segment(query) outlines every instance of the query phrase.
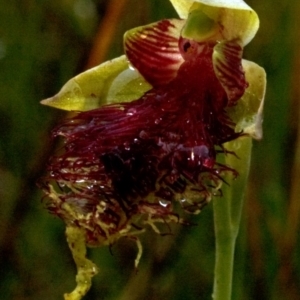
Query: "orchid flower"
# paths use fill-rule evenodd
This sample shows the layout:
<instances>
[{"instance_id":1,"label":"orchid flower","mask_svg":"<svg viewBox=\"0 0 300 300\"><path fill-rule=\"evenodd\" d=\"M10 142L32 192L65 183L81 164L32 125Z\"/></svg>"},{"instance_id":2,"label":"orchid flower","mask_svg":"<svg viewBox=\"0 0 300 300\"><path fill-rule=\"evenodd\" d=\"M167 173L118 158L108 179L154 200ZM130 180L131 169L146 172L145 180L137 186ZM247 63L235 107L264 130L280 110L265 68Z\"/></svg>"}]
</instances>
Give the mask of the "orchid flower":
<instances>
[{"instance_id":1,"label":"orchid flower","mask_svg":"<svg viewBox=\"0 0 300 300\"><path fill-rule=\"evenodd\" d=\"M157 222L186 222L181 216L180 207L187 213L198 213L214 196L220 198L214 201L217 247L219 234L229 234L229 240L234 241L237 234L241 208L241 200L248 172L252 137L258 139L262 137L262 111L266 80L264 70L254 63L242 59L243 48L254 36L260 24L257 15L243 0L170 0L181 19L164 20L127 31L124 40L125 55L89 70L68 81L58 94L41 102L57 108L78 112L76 116L59 125L53 132L53 137L62 136L65 142L63 153L51 158L49 165L49 173L44 189L49 199L47 203L49 210L66 221L68 241L78 268L76 289L70 294L65 295L65 299L80 299L87 291L96 268L85 256L85 245L94 246L111 245L121 237L128 237L136 240L139 250L135 263L137 267L141 254L141 246L137 236L149 226L158 233ZM217 252L215 299L221 299L218 294L227 289L218 287L223 270L218 264L219 257ZM222 299L230 299L223 294ZM229 256L233 254L231 247Z\"/></svg>"}]
</instances>

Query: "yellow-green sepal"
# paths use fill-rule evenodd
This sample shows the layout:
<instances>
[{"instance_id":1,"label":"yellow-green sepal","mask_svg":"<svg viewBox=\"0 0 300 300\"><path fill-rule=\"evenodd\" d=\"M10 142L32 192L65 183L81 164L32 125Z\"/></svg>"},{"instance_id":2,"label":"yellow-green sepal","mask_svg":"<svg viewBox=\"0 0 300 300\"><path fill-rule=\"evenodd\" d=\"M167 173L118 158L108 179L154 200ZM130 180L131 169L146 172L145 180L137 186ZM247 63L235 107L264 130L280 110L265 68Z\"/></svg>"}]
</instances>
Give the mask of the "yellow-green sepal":
<instances>
[{"instance_id":1,"label":"yellow-green sepal","mask_svg":"<svg viewBox=\"0 0 300 300\"><path fill-rule=\"evenodd\" d=\"M140 98L145 92L151 88L151 85L140 75L138 71L130 67L127 59L124 55L120 57L104 63L80 74L69 80L55 96L41 101L42 104L68 111L85 111L97 108L105 104L131 101Z\"/></svg>"},{"instance_id":2,"label":"yellow-green sepal","mask_svg":"<svg viewBox=\"0 0 300 300\"><path fill-rule=\"evenodd\" d=\"M259 25L259 19L255 11L242 0L170 0L180 17L187 20L191 17L194 18L193 13L194 10L200 10L211 19L215 21L219 26L219 32L223 39L228 40L240 40L243 46L249 43L257 32ZM197 26L197 22L193 21L193 25ZM193 37L195 34L196 28L193 31ZM201 37L201 32L198 33Z\"/></svg>"}]
</instances>

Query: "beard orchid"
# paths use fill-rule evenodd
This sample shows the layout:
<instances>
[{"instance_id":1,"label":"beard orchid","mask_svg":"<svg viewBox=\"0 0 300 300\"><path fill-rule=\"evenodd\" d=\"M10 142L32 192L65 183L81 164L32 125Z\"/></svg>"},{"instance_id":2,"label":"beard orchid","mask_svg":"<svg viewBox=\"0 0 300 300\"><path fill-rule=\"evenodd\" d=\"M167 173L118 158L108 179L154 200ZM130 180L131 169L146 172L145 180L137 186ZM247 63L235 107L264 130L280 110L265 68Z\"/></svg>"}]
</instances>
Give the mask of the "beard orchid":
<instances>
[{"instance_id":1,"label":"beard orchid","mask_svg":"<svg viewBox=\"0 0 300 300\"><path fill-rule=\"evenodd\" d=\"M262 109L265 85L265 74L263 69L254 63L242 59L243 47L255 36L259 23L256 13L241 0L203 0L199 1L171 0L181 19L164 20L127 31L124 38L125 55L82 73L69 81L56 96L42 101L46 105L77 112L76 116L60 124L53 132L54 137L61 136L64 140L63 152L51 158L48 168L49 173L44 185L49 210L66 221L69 242L77 265L84 260L89 269L79 269L77 277L78 287L72 294L66 295L66 299L80 299L90 285L84 284L97 270L85 257L85 249L79 256L72 247L111 245L121 237L135 238L141 249L137 235L150 226L158 233L157 222L185 222L181 216L180 207L187 213L198 213L213 197L222 195L222 184L227 182L227 177L236 178L241 171L233 165L219 161L219 157L239 157L238 148L227 146L248 136L261 139ZM141 251L136 260L137 265Z\"/></svg>"}]
</instances>

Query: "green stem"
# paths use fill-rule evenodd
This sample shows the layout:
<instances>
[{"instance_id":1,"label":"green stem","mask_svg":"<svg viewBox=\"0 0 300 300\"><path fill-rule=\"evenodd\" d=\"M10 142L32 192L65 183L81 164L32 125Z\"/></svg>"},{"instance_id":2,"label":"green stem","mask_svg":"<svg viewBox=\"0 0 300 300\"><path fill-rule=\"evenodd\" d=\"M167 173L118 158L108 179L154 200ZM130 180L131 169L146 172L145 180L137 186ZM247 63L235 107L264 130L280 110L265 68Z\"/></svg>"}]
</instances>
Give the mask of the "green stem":
<instances>
[{"instance_id":1,"label":"green stem","mask_svg":"<svg viewBox=\"0 0 300 300\"><path fill-rule=\"evenodd\" d=\"M215 273L213 295L213 300L231 300L232 290L232 284L234 260L234 255L236 240L238 234L243 204L243 198L247 181L250 166L250 162L252 142L251 138L243 137L226 145L226 150L235 152L237 157L229 154L224 157L225 163L226 164L238 171L239 175L236 179L229 175L224 180L229 184L223 184L222 189L223 197L220 199L216 199L213 201L215 234L216 246Z\"/></svg>"},{"instance_id":2,"label":"green stem","mask_svg":"<svg viewBox=\"0 0 300 300\"><path fill-rule=\"evenodd\" d=\"M213 207L214 209L214 219L215 231L216 247L215 270L213 298L213 300L231 300L232 287L233 265L235 244L236 236L229 225L230 225L230 220L227 215L228 211L228 204L226 208L227 200L222 199L224 203L220 205L219 201L214 201Z\"/></svg>"}]
</instances>

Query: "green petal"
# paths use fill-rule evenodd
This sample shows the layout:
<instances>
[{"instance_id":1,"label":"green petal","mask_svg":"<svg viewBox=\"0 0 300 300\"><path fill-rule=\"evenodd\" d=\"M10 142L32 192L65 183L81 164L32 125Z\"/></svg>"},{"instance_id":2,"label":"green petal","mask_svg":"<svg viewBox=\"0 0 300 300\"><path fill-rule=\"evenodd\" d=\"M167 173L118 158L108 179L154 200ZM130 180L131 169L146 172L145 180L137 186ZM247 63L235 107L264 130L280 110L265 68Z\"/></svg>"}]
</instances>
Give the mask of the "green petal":
<instances>
[{"instance_id":1,"label":"green petal","mask_svg":"<svg viewBox=\"0 0 300 300\"><path fill-rule=\"evenodd\" d=\"M80 74L69 80L55 96L41 101L42 104L69 111L85 111L97 108L105 104L117 102L131 101L140 98L145 92L151 88L151 85L145 81L141 75L135 70L129 67L129 64L125 55L104 63Z\"/></svg>"},{"instance_id":2,"label":"green petal","mask_svg":"<svg viewBox=\"0 0 300 300\"><path fill-rule=\"evenodd\" d=\"M263 111L264 99L266 87L266 74L264 69L251 61L243 60L242 65L245 72L246 79L249 85L244 94L242 98L238 101L236 106L230 107L227 110L230 117L236 124L236 132L242 131L248 134L252 137L256 139L261 139L263 134L262 131Z\"/></svg>"},{"instance_id":3,"label":"green petal","mask_svg":"<svg viewBox=\"0 0 300 300\"><path fill-rule=\"evenodd\" d=\"M189 19L189 13L195 10L199 10L206 14L210 18L219 24L222 37L226 40L240 40L243 46L250 42L258 30L259 24L259 20L257 15L243 0L170 0L181 18ZM197 27L198 22L192 21Z\"/></svg>"}]
</instances>

